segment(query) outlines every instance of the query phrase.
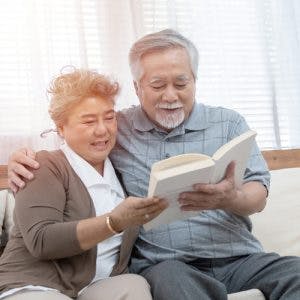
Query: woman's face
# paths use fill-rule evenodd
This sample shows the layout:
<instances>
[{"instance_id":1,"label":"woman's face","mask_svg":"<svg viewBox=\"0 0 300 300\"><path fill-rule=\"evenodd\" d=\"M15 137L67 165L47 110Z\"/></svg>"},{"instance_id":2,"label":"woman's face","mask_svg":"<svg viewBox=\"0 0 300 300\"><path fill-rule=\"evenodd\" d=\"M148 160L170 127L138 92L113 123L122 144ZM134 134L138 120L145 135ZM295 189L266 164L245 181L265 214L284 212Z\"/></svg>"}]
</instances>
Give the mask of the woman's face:
<instances>
[{"instance_id":1,"label":"woman's face","mask_svg":"<svg viewBox=\"0 0 300 300\"><path fill-rule=\"evenodd\" d=\"M94 167L102 174L105 160L114 146L116 141L117 128L116 115L112 101L103 99L99 97L89 97L84 99L72 108L69 112L66 122L58 129L61 136L63 137L70 148Z\"/></svg>"}]
</instances>

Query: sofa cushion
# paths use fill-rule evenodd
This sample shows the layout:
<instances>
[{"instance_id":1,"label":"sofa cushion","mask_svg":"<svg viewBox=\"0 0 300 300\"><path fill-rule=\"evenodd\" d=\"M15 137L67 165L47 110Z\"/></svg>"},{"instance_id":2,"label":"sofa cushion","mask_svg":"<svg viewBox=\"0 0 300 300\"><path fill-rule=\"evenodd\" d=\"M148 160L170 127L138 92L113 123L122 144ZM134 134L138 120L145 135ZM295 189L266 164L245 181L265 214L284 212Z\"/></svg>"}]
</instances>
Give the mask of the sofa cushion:
<instances>
[{"instance_id":1,"label":"sofa cushion","mask_svg":"<svg viewBox=\"0 0 300 300\"><path fill-rule=\"evenodd\" d=\"M4 226L5 229L8 235L8 237L10 236L14 223L13 219L13 215L15 203L15 199L11 191L7 191L7 193L6 197L7 197L5 213Z\"/></svg>"},{"instance_id":2,"label":"sofa cushion","mask_svg":"<svg viewBox=\"0 0 300 300\"><path fill-rule=\"evenodd\" d=\"M300 229L299 231L300 223L300 168L291 168L287 169L275 170L271 171L271 188L266 207L262 212L251 216L253 223L253 233L261 242L266 252L276 252L282 255L295 255L300 256Z\"/></svg>"},{"instance_id":3,"label":"sofa cushion","mask_svg":"<svg viewBox=\"0 0 300 300\"><path fill-rule=\"evenodd\" d=\"M13 212L15 204L15 200L13 194L7 190L1 190L0 193L0 246L4 246L11 233L11 232L13 225Z\"/></svg>"},{"instance_id":4,"label":"sofa cushion","mask_svg":"<svg viewBox=\"0 0 300 300\"><path fill-rule=\"evenodd\" d=\"M250 289L252 290L248 290L236 293L230 294L228 294L228 300L265 300L265 298L263 294L260 290L256 289Z\"/></svg>"}]
</instances>

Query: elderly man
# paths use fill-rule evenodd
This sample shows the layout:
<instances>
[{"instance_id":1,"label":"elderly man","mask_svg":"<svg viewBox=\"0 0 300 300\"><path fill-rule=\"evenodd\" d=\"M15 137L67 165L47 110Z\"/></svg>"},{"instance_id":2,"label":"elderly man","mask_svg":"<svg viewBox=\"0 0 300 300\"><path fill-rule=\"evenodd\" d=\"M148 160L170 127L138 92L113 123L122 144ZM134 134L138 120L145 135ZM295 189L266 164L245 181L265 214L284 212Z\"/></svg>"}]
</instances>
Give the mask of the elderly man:
<instances>
[{"instance_id":1,"label":"elderly man","mask_svg":"<svg viewBox=\"0 0 300 300\"><path fill-rule=\"evenodd\" d=\"M243 187L237 188L234 183L234 163L229 165L224 179L217 184L199 184L194 187L194 191L182 193L178 200L183 210L199 210L199 215L189 219L172 223L146 232L141 229L132 254L131 270L144 276L151 286L154 299L227 299L227 294L253 288L259 288L268 299L300 299L300 259L296 257L281 257L274 253L265 254L259 242L251 233L250 214L261 211L265 205L269 182L269 173L257 146L253 150L245 173ZM117 145L111 155L114 165L121 174L128 193L135 196L146 196L151 165L157 161L175 155L192 152L197 152L212 155L220 146L249 129L242 116L232 110L195 103L195 85L198 63L198 53L194 45L187 38L172 30L166 30L144 36L133 45L130 52L130 64L136 92L141 105L120 112L118 118L119 129ZM28 150L16 152L12 157L9 166L10 183L12 188L20 187L23 183L18 174L28 178L30 174L23 165L35 167L34 153Z\"/></svg>"}]
</instances>

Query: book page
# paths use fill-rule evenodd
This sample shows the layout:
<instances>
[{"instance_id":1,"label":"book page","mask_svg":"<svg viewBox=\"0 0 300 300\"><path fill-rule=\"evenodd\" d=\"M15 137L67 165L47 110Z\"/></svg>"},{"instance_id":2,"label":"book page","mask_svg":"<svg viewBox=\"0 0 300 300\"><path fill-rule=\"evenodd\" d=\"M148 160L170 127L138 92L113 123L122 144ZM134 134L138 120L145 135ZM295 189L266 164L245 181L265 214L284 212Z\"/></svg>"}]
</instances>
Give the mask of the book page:
<instances>
[{"instance_id":1,"label":"book page","mask_svg":"<svg viewBox=\"0 0 300 300\"><path fill-rule=\"evenodd\" d=\"M152 165L148 190L148 197L152 197L154 195L154 190L157 189L157 182L164 179L169 177L173 177L177 174L185 174L199 168L207 166L213 164L212 158L206 155L194 153L186 154L179 155L166 159L157 162ZM173 183L171 182L172 185L170 189L176 186L177 188L179 183L180 179ZM190 178L186 178L183 183L185 186ZM171 183L165 183L169 185Z\"/></svg>"},{"instance_id":2,"label":"book page","mask_svg":"<svg viewBox=\"0 0 300 300\"><path fill-rule=\"evenodd\" d=\"M190 153L186 154L183 154L174 156L157 162L152 165L151 172L154 173L157 171L160 171L168 169L175 167L177 167L183 164L186 164L194 162L198 162L204 160L210 159L212 158L208 156L203 154L197 153Z\"/></svg>"},{"instance_id":3,"label":"book page","mask_svg":"<svg viewBox=\"0 0 300 300\"><path fill-rule=\"evenodd\" d=\"M158 181L152 193L148 195L149 197L154 196L158 196L167 200L169 204L168 208L167 208L157 217L144 225L145 230L151 229L162 224L167 224L174 221L179 220L185 219L195 215L200 212L187 212L181 211L178 201L177 201L180 193L186 191L193 191L193 185L197 183L208 183L213 171L214 163L211 159L206 161L206 165L198 169L192 171L185 174L178 174Z\"/></svg>"},{"instance_id":4,"label":"book page","mask_svg":"<svg viewBox=\"0 0 300 300\"><path fill-rule=\"evenodd\" d=\"M235 169L235 182L236 186L240 186L243 182L243 178L247 163L255 140L256 132L250 130L245 133L233 139L218 149L213 156L216 163L214 173L211 179L211 183L217 183L223 179L226 171L227 167L231 161L235 161L236 164Z\"/></svg>"}]
</instances>

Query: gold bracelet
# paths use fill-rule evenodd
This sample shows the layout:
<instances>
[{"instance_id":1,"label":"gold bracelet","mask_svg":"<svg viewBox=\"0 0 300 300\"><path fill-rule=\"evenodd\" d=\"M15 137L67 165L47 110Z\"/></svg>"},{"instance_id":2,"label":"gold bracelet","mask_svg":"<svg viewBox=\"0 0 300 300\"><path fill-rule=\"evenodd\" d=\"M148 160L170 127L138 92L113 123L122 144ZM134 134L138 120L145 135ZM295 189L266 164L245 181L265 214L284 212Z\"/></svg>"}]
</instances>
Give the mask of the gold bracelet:
<instances>
[{"instance_id":1,"label":"gold bracelet","mask_svg":"<svg viewBox=\"0 0 300 300\"><path fill-rule=\"evenodd\" d=\"M106 216L106 223L108 228L111 233L115 234L119 234L121 232L118 232L112 227L111 222L111 218L108 214L108 216Z\"/></svg>"}]
</instances>

